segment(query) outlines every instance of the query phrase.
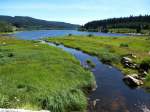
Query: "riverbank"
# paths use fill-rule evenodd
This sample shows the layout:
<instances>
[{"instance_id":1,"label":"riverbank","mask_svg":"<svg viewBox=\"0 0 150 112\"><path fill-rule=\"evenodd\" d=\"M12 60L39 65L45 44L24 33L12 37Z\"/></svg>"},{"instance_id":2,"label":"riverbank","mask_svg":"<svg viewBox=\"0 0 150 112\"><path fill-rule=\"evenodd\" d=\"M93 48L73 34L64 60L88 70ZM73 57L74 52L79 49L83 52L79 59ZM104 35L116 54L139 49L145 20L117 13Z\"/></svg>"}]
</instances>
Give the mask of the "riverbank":
<instances>
[{"instance_id":1,"label":"riverbank","mask_svg":"<svg viewBox=\"0 0 150 112\"><path fill-rule=\"evenodd\" d=\"M148 62L149 64L150 56L150 40L148 36L138 37L133 36L127 37L102 37L90 36L92 37L84 36L67 36L63 38L50 38L46 39L47 41L56 43L58 44L62 44L68 47L73 47L71 48L79 49L89 54L98 56L100 60L108 64L110 64L117 67L118 68L123 71L124 74L129 75L135 74L140 75L142 75L139 73L139 69L130 67L128 67L122 64L121 61L122 58L125 57L131 58L132 62L138 67L142 64L140 63ZM145 78L141 77L144 79L144 87L150 87L150 74L147 70L148 73L143 77Z\"/></svg>"},{"instance_id":2,"label":"riverbank","mask_svg":"<svg viewBox=\"0 0 150 112\"><path fill-rule=\"evenodd\" d=\"M150 35L150 33L148 29L146 30L141 30L141 32L137 33L137 30L136 29L124 28L114 28L107 30L112 33L119 33L124 34L128 34L132 36L146 36Z\"/></svg>"},{"instance_id":3,"label":"riverbank","mask_svg":"<svg viewBox=\"0 0 150 112\"><path fill-rule=\"evenodd\" d=\"M8 35L6 34L12 34L17 32L0 32L0 35L6 35L4 34Z\"/></svg>"},{"instance_id":4,"label":"riverbank","mask_svg":"<svg viewBox=\"0 0 150 112\"><path fill-rule=\"evenodd\" d=\"M10 38L5 36L6 37L0 37L0 86L0 108L20 108L34 110L49 110L53 112L60 112L81 111L86 110L88 103L87 105L86 89L92 87L94 81L94 77L91 72L86 70L82 68L79 62L74 57L60 49L52 47L48 45L40 43L36 41L32 41L18 40L14 38Z\"/></svg>"}]
</instances>

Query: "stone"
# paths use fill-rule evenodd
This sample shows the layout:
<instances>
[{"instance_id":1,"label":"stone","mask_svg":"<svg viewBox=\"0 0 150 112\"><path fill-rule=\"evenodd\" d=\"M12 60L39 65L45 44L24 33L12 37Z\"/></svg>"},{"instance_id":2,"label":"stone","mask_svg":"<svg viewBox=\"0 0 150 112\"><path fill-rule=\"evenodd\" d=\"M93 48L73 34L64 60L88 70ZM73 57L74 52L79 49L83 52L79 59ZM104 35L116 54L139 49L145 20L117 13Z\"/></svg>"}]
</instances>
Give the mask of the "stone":
<instances>
[{"instance_id":1,"label":"stone","mask_svg":"<svg viewBox=\"0 0 150 112\"><path fill-rule=\"evenodd\" d=\"M6 43L4 42L1 44L6 45Z\"/></svg>"},{"instance_id":2,"label":"stone","mask_svg":"<svg viewBox=\"0 0 150 112\"><path fill-rule=\"evenodd\" d=\"M126 84L132 87L134 87L139 86L143 84L142 80L140 80L136 78L135 78L131 75L132 76L128 75L126 76L125 76L123 80L124 80Z\"/></svg>"},{"instance_id":3,"label":"stone","mask_svg":"<svg viewBox=\"0 0 150 112\"><path fill-rule=\"evenodd\" d=\"M35 44L34 46L36 46L36 47L40 45Z\"/></svg>"},{"instance_id":4,"label":"stone","mask_svg":"<svg viewBox=\"0 0 150 112\"><path fill-rule=\"evenodd\" d=\"M147 76L149 74L145 71L144 70L143 75Z\"/></svg>"},{"instance_id":5,"label":"stone","mask_svg":"<svg viewBox=\"0 0 150 112\"><path fill-rule=\"evenodd\" d=\"M137 58L137 56L133 54L131 54L131 57L136 58Z\"/></svg>"},{"instance_id":6,"label":"stone","mask_svg":"<svg viewBox=\"0 0 150 112\"><path fill-rule=\"evenodd\" d=\"M139 75L137 74L132 74L131 76L134 78L138 79L139 77Z\"/></svg>"},{"instance_id":7,"label":"stone","mask_svg":"<svg viewBox=\"0 0 150 112\"><path fill-rule=\"evenodd\" d=\"M93 101L93 107L95 108L98 101L100 101L100 99L97 99Z\"/></svg>"},{"instance_id":8,"label":"stone","mask_svg":"<svg viewBox=\"0 0 150 112\"><path fill-rule=\"evenodd\" d=\"M132 59L127 57L123 57L121 60L121 62L124 66L130 68L135 69L139 66L135 63L133 63Z\"/></svg>"},{"instance_id":9,"label":"stone","mask_svg":"<svg viewBox=\"0 0 150 112\"><path fill-rule=\"evenodd\" d=\"M40 40L41 44L46 44L46 42L42 40L41 41Z\"/></svg>"},{"instance_id":10,"label":"stone","mask_svg":"<svg viewBox=\"0 0 150 112\"><path fill-rule=\"evenodd\" d=\"M132 60L132 59L127 57L123 57L122 60L122 62L127 62L125 63L130 62L131 64Z\"/></svg>"}]
</instances>

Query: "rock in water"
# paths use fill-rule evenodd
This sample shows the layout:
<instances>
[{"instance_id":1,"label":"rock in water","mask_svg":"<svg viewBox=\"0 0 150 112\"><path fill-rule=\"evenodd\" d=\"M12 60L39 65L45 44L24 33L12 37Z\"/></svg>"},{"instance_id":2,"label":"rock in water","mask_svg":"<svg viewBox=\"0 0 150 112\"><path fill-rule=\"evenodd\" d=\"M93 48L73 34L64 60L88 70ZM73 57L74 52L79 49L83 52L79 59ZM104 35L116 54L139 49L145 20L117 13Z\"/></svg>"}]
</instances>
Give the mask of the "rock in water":
<instances>
[{"instance_id":1,"label":"rock in water","mask_svg":"<svg viewBox=\"0 0 150 112\"><path fill-rule=\"evenodd\" d=\"M136 87L142 85L144 83L142 81L133 77L133 76L128 75L126 76L125 76L123 80L125 81L125 83L131 87Z\"/></svg>"}]
</instances>

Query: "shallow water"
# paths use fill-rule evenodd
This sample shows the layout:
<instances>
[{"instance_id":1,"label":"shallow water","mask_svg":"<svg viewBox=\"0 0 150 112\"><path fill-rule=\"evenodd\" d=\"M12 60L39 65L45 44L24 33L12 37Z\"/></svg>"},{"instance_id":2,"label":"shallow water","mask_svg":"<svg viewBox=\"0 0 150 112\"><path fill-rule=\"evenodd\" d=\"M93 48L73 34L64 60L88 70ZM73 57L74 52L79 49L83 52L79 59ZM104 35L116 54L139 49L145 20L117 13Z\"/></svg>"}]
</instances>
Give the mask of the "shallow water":
<instances>
[{"instance_id":1,"label":"shallow water","mask_svg":"<svg viewBox=\"0 0 150 112\"><path fill-rule=\"evenodd\" d=\"M53 37L64 36L69 34L78 35L88 35L90 34L98 36L127 36L127 34L121 34L109 33L93 32L83 32L75 30L37 30L33 31L27 31L17 32L13 34L10 35L13 36L23 39L28 40L34 40L39 39L45 37Z\"/></svg>"},{"instance_id":2,"label":"shallow water","mask_svg":"<svg viewBox=\"0 0 150 112\"><path fill-rule=\"evenodd\" d=\"M63 49L63 50L68 52L73 55L80 61L83 66L87 65L86 62L87 59L89 59L93 61L96 65L96 67L91 70L95 76L96 81L97 83L97 87L96 91L92 92L89 97L91 103L95 100L97 99L97 102L95 107L91 106L89 106L89 112L150 112L150 93L146 93L143 88L132 89L127 86L123 81L123 74L117 69L108 65L106 65L100 62L98 58L94 56L91 56L78 50L77 50L70 48L65 47L62 45L60 45L56 47ZM53 46L57 46L55 45L49 42L49 45Z\"/></svg>"}]
</instances>

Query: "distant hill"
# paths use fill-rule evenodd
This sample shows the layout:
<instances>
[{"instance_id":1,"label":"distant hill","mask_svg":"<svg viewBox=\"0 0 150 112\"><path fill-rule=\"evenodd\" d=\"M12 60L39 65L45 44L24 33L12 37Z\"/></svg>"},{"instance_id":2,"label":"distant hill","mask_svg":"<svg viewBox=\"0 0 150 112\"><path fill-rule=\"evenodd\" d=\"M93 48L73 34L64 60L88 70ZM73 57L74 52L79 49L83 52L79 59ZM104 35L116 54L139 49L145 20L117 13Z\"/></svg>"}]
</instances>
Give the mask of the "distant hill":
<instances>
[{"instance_id":1,"label":"distant hill","mask_svg":"<svg viewBox=\"0 0 150 112\"><path fill-rule=\"evenodd\" d=\"M83 27L80 28L86 30L100 31L105 32L110 31L110 29L114 29L111 31L119 31L120 28L122 30L127 30L131 32L140 32L142 30L150 30L150 16L148 15L143 16L139 15L141 16L132 16L128 17L114 18L102 20L99 20L86 23ZM116 30L117 28L118 30Z\"/></svg>"},{"instance_id":2,"label":"distant hill","mask_svg":"<svg viewBox=\"0 0 150 112\"><path fill-rule=\"evenodd\" d=\"M0 15L0 21L2 21L12 24L14 26L15 26L20 29L32 30L35 29L76 29L80 26L78 25L68 23L62 22L49 21L37 19L31 17L17 16L13 17L9 16L6 16Z\"/></svg>"}]
</instances>

